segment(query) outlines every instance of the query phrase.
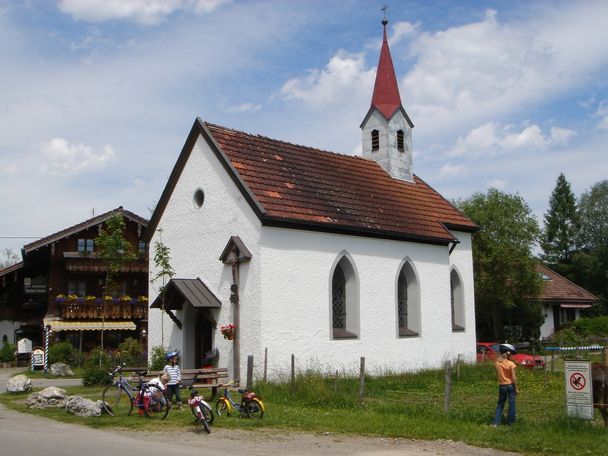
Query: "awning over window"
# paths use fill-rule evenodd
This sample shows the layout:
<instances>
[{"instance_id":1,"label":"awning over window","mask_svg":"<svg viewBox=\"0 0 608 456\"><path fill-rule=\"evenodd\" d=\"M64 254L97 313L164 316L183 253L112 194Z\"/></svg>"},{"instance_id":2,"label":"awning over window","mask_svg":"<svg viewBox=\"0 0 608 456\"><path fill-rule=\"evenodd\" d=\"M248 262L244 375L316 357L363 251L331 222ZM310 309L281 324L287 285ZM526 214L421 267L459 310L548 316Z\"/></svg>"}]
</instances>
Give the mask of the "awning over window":
<instances>
[{"instance_id":1,"label":"awning over window","mask_svg":"<svg viewBox=\"0 0 608 456\"><path fill-rule=\"evenodd\" d=\"M102 330L102 322L98 321L93 322L85 321L51 321L47 323L51 328L51 330L56 332L61 331L85 331L89 330L98 331ZM136 330L136 325L131 321L106 321L103 325L103 330Z\"/></svg>"},{"instance_id":2,"label":"awning over window","mask_svg":"<svg viewBox=\"0 0 608 456\"><path fill-rule=\"evenodd\" d=\"M182 310L184 302L190 303L193 307L204 308L221 308L221 302L215 295L199 278L195 279L171 279L165 287L164 306L165 310ZM149 307L152 308L161 308L162 304L162 297L160 294Z\"/></svg>"},{"instance_id":3,"label":"awning over window","mask_svg":"<svg viewBox=\"0 0 608 456\"><path fill-rule=\"evenodd\" d=\"M583 309L584 308L589 308L593 306L590 304L581 304L569 303L567 304L560 304L560 307L563 308L579 308Z\"/></svg>"}]
</instances>

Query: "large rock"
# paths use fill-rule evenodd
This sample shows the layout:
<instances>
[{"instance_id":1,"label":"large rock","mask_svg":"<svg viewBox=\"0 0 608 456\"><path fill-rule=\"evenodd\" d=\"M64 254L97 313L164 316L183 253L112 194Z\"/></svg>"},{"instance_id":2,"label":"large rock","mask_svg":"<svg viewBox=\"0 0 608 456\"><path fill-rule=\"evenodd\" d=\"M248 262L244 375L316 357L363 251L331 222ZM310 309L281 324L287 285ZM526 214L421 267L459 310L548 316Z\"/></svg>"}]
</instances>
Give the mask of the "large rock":
<instances>
[{"instance_id":1,"label":"large rock","mask_svg":"<svg viewBox=\"0 0 608 456\"><path fill-rule=\"evenodd\" d=\"M65 390L52 386L41 391L30 394L26 400L26 405L31 408L38 408L42 409L51 408L61 408L65 407L66 401L67 399Z\"/></svg>"},{"instance_id":2,"label":"large rock","mask_svg":"<svg viewBox=\"0 0 608 456\"><path fill-rule=\"evenodd\" d=\"M32 388L31 380L26 376L21 374L10 378L7 382L6 388L9 393L13 393L24 392L31 390Z\"/></svg>"},{"instance_id":3,"label":"large rock","mask_svg":"<svg viewBox=\"0 0 608 456\"><path fill-rule=\"evenodd\" d=\"M57 362L59 363L55 363L50 366L50 371L51 375L56 376L73 376L74 374L70 367L67 365L63 363Z\"/></svg>"},{"instance_id":4,"label":"large rock","mask_svg":"<svg viewBox=\"0 0 608 456\"><path fill-rule=\"evenodd\" d=\"M79 396L69 396L65 404L65 407L68 412L78 416L83 416L87 417L94 416L100 416L102 412L101 401L93 401L87 398L83 398Z\"/></svg>"}]
</instances>

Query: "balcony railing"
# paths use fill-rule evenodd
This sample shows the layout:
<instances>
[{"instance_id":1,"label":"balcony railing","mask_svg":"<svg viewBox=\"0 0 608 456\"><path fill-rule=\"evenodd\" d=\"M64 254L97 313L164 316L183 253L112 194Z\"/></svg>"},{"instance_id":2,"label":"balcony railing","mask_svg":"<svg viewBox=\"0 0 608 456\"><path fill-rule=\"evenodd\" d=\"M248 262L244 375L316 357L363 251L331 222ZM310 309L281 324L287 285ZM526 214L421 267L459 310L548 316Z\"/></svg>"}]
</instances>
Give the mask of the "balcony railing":
<instances>
[{"instance_id":1,"label":"balcony railing","mask_svg":"<svg viewBox=\"0 0 608 456\"><path fill-rule=\"evenodd\" d=\"M58 297L56 301L59 309L60 317L66 320L75 319L142 319L147 318L148 303L146 299L108 299L104 300L99 298L93 299L65 299Z\"/></svg>"}]
</instances>

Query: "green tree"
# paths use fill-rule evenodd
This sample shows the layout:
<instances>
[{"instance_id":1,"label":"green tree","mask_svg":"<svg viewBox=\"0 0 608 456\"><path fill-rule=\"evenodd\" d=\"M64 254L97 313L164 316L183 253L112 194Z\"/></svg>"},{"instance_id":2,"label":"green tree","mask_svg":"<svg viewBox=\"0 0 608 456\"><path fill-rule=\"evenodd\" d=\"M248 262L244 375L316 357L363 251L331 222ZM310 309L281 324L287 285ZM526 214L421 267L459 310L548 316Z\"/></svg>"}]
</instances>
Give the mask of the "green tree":
<instances>
[{"instance_id":1,"label":"green tree","mask_svg":"<svg viewBox=\"0 0 608 456\"><path fill-rule=\"evenodd\" d=\"M604 180L593 185L590 190L581 195L578 207L578 215L580 222L580 228L577 239L578 252L572 257L574 279L576 283L597 296L600 300L599 305L594 308L591 314L595 315L608 313L608 180Z\"/></svg>"},{"instance_id":2,"label":"green tree","mask_svg":"<svg viewBox=\"0 0 608 456\"><path fill-rule=\"evenodd\" d=\"M156 272L152 278L152 282L161 281L160 287L158 287L161 298L161 347L164 347L164 324L165 302L165 291L167 282L176 274L171 264L170 253L170 248L162 243L162 228L157 230L159 234L159 240L154 243L154 261L156 268Z\"/></svg>"},{"instance_id":3,"label":"green tree","mask_svg":"<svg viewBox=\"0 0 608 456\"><path fill-rule=\"evenodd\" d=\"M504 340L506 335L512 337L512 332L507 329L517 326L521 328L521 337L525 339L537 337L542 320L542 311L534 299L541 291L542 281L536 271L536 261L531 252L539 232L538 224L529 207L519 195L511 195L492 188L486 194L476 193L467 199L455 202L456 206L481 228L473 237L473 254L475 289L477 334L481 338L495 340Z\"/></svg>"},{"instance_id":4,"label":"green tree","mask_svg":"<svg viewBox=\"0 0 608 456\"><path fill-rule=\"evenodd\" d=\"M555 268L560 272L566 272L558 266L561 264L565 265L570 263L572 255L575 250L575 241L578 230L578 217L575 197L568 182L562 172L557 179L556 185L551 195L548 210L544 215L544 228L541 234L540 242L543 252L542 258L544 262Z\"/></svg>"},{"instance_id":5,"label":"green tree","mask_svg":"<svg viewBox=\"0 0 608 456\"><path fill-rule=\"evenodd\" d=\"M123 267L125 262L132 261L137 258L132 246L126 239L124 234L126 225L123 217L120 213L106 221L96 241L96 255L103 262L105 273L105 280L104 293L107 295L115 295L117 286L116 279ZM104 346L105 301L105 299L103 299L101 342L101 349L103 352Z\"/></svg>"}]
</instances>

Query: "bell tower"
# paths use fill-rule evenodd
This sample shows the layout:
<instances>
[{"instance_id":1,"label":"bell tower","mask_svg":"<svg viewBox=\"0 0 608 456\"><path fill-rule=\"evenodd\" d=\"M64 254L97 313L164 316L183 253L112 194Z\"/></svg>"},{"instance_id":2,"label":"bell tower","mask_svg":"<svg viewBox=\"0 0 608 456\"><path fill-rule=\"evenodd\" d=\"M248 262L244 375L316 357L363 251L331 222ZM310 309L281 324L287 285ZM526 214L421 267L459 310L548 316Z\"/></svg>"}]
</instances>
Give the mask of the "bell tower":
<instances>
[{"instance_id":1,"label":"bell tower","mask_svg":"<svg viewBox=\"0 0 608 456\"><path fill-rule=\"evenodd\" d=\"M402 106L398 85L388 44L386 26L389 22L385 18L381 21L384 29L383 39L370 108L360 126L362 130L362 154L364 158L371 159L375 161L394 178L413 182L413 161L412 134L413 124Z\"/></svg>"}]
</instances>

